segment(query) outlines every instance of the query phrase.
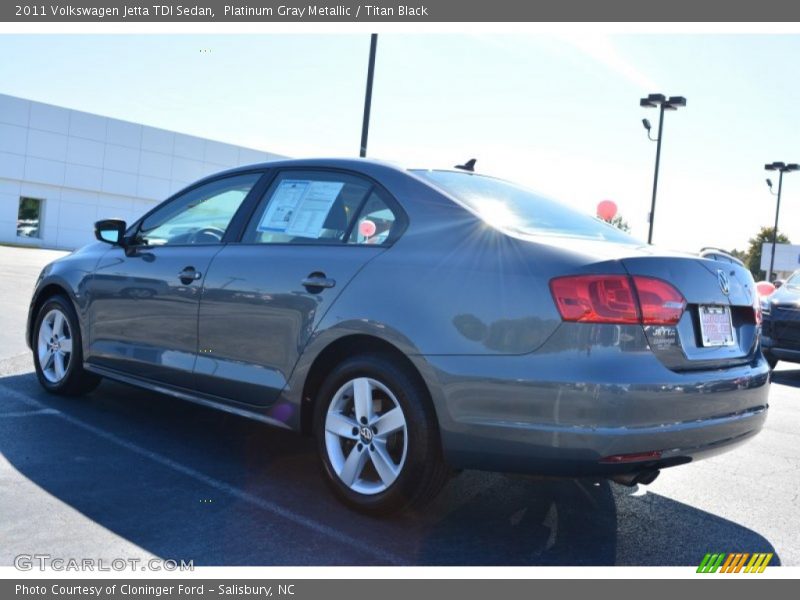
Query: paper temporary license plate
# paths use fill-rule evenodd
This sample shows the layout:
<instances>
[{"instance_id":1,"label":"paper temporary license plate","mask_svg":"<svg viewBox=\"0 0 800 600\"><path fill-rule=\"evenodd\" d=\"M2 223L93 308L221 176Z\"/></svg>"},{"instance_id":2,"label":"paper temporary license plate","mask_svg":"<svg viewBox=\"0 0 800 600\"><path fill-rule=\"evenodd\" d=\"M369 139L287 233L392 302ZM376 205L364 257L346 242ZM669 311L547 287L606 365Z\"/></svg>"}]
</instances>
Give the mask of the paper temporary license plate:
<instances>
[{"instance_id":1,"label":"paper temporary license plate","mask_svg":"<svg viewBox=\"0 0 800 600\"><path fill-rule=\"evenodd\" d=\"M702 345L707 347L724 346L732 346L735 342L734 331L732 325L730 309L726 306L699 305L699 316Z\"/></svg>"}]
</instances>

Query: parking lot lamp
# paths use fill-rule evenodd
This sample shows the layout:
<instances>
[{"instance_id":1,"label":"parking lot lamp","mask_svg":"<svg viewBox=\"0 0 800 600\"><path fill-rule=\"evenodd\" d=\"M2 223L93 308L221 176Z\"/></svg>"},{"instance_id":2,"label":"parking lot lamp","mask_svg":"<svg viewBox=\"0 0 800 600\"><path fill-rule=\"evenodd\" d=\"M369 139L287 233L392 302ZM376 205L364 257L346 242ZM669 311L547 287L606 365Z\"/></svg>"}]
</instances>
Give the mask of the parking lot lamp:
<instances>
[{"instance_id":1,"label":"parking lot lamp","mask_svg":"<svg viewBox=\"0 0 800 600\"><path fill-rule=\"evenodd\" d=\"M650 140L657 142L654 178L652 193L651 208L649 218L648 244L652 244L657 188L658 182L664 114L666 110L677 110L677 108L686 106L686 98L679 96L671 96L668 98L662 94L651 94L644 98L640 99L640 107L652 108L659 107L659 122L657 138L650 137L650 122L646 118L642 121Z\"/></svg>"},{"instance_id":2,"label":"parking lot lamp","mask_svg":"<svg viewBox=\"0 0 800 600\"><path fill-rule=\"evenodd\" d=\"M360 151L360 157L366 157L372 94L373 83L378 34L371 34L371 38L365 99L363 117Z\"/></svg>"},{"instance_id":3,"label":"parking lot lamp","mask_svg":"<svg viewBox=\"0 0 800 600\"><path fill-rule=\"evenodd\" d=\"M793 163L787 164L783 162L775 162L764 165L765 170L770 171L779 171L779 176L778 189L777 194L772 193L777 196L775 222L773 230L773 234L770 263L767 275L767 281L772 281L774 265L775 252L777 241L779 214L781 198L783 173L795 171L800 169L800 165ZM770 179L767 179L767 184L772 192L772 183Z\"/></svg>"}]
</instances>

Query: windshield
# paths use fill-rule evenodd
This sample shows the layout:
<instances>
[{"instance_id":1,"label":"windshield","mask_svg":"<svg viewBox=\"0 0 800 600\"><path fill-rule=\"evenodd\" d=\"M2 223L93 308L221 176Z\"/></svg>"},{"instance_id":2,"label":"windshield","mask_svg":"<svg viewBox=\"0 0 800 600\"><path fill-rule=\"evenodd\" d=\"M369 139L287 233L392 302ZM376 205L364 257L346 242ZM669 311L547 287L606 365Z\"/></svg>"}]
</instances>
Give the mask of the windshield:
<instances>
[{"instance_id":1,"label":"windshield","mask_svg":"<svg viewBox=\"0 0 800 600\"><path fill-rule=\"evenodd\" d=\"M796 289L800 289L800 270L791 275L789 279L783 284L788 288Z\"/></svg>"},{"instance_id":2,"label":"windshield","mask_svg":"<svg viewBox=\"0 0 800 600\"><path fill-rule=\"evenodd\" d=\"M415 174L431 182L470 209L487 223L499 229L513 232L577 237L631 244L640 244L638 240L605 222L509 182L480 175L447 171L423 170L413 170Z\"/></svg>"}]
</instances>

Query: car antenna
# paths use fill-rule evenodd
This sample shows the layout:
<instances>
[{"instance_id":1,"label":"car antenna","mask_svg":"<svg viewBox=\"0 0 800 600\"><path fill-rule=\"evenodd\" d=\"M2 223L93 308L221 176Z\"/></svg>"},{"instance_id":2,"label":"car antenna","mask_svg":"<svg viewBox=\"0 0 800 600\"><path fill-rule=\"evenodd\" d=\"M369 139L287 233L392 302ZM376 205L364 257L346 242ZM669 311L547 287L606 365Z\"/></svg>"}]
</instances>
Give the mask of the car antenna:
<instances>
[{"instance_id":1,"label":"car antenna","mask_svg":"<svg viewBox=\"0 0 800 600\"><path fill-rule=\"evenodd\" d=\"M454 168L464 170L470 172L474 172L475 170L476 159L472 158L465 163L461 165L456 165Z\"/></svg>"}]
</instances>

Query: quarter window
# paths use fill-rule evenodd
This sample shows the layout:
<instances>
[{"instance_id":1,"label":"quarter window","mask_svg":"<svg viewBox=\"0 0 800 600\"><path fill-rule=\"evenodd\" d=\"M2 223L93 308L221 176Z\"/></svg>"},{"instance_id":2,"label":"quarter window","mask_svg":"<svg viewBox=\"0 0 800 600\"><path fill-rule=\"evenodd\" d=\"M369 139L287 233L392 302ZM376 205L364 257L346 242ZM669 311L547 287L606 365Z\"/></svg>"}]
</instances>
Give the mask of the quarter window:
<instances>
[{"instance_id":1,"label":"quarter window","mask_svg":"<svg viewBox=\"0 0 800 600\"><path fill-rule=\"evenodd\" d=\"M137 242L150 246L173 245L195 245L220 243L231 221L245 198L262 174L246 174L217 180L193 189L178 197L149 215L143 220L137 233Z\"/></svg>"},{"instance_id":2,"label":"quarter window","mask_svg":"<svg viewBox=\"0 0 800 600\"><path fill-rule=\"evenodd\" d=\"M397 217L392 210L377 193L372 192L358 218L356 225L352 230L348 239L348 244L367 244L380 245L386 242L397 223Z\"/></svg>"}]
</instances>

